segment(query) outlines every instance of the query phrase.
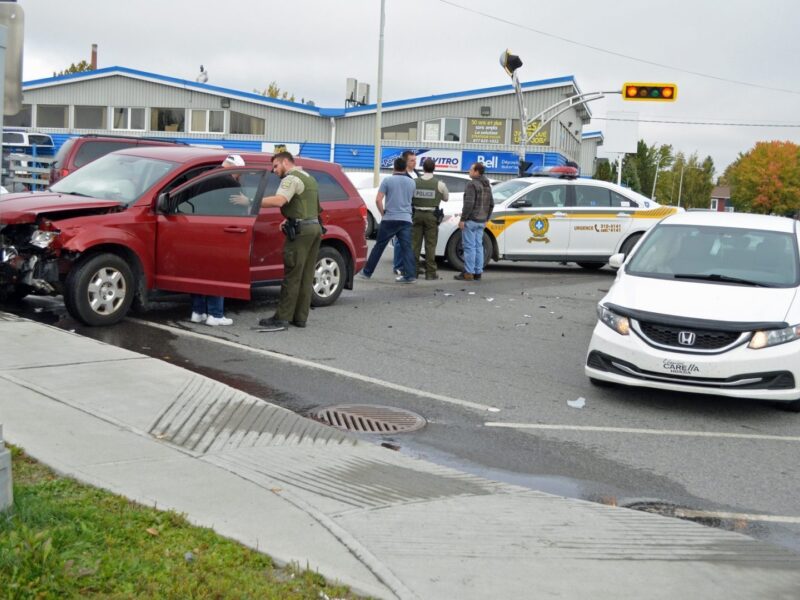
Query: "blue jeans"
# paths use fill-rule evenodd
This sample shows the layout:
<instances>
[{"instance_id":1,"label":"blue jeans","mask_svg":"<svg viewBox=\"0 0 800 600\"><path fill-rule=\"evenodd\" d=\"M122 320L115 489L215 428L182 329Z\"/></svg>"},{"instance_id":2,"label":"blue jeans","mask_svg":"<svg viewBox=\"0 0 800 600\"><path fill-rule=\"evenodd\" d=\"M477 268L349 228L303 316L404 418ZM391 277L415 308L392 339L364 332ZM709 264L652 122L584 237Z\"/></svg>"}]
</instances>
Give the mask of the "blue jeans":
<instances>
[{"instance_id":1,"label":"blue jeans","mask_svg":"<svg viewBox=\"0 0 800 600\"><path fill-rule=\"evenodd\" d=\"M191 294L192 308L192 312L200 314L206 314L216 318L220 318L224 316L223 310L224 298L217 296L210 296Z\"/></svg>"},{"instance_id":2,"label":"blue jeans","mask_svg":"<svg viewBox=\"0 0 800 600\"><path fill-rule=\"evenodd\" d=\"M466 221L462 234L462 240L464 259L464 271L473 275L482 273L484 264L483 231L486 223L473 221Z\"/></svg>"},{"instance_id":3,"label":"blue jeans","mask_svg":"<svg viewBox=\"0 0 800 600\"><path fill-rule=\"evenodd\" d=\"M413 258L413 252L411 246L411 232L412 226L411 222L395 220L383 220L380 224L375 245L370 253L366 265L363 270L364 275L368 276L372 275L386 247L391 239L396 236L399 243L399 254L401 258L401 267L406 278L413 279L417 276ZM398 254L397 246L394 253Z\"/></svg>"},{"instance_id":4,"label":"blue jeans","mask_svg":"<svg viewBox=\"0 0 800 600\"><path fill-rule=\"evenodd\" d=\"M403 257L400 245L398 240L395 236L392 241L393 249L394 249L393 256L393 271L403 271Z\"/></svg>"}]
</instances>

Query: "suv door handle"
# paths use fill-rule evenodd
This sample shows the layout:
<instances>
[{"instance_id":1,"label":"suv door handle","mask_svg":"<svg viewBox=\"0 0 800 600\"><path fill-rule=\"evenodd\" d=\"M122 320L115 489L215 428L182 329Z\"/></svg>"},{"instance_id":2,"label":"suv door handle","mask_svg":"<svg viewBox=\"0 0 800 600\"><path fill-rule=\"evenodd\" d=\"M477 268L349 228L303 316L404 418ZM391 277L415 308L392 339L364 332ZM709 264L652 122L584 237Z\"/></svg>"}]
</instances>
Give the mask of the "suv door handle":
<instances>
[{"instance_id":1,"label":"suv door handle","mask_svg":"<svg viewBox=\"0 0 800 600\"><path fill-rule=\"evenodd\" d=\"M234 226L228 226L224 228L224 231L230 233L242 233L242 234L247 232L247 229L245 228Z\"/></svg>"},{"instance_id":2,"label":"suv door handle","mask_svg":"<svg viewBox=\"0 0 800 600\"><path fill-rule=\"evenodd\" d=\"M555 217L566 217L567 215L567 213L563 212L557 212L553 213L554 218Z\"/></svg>"}]
</instances>

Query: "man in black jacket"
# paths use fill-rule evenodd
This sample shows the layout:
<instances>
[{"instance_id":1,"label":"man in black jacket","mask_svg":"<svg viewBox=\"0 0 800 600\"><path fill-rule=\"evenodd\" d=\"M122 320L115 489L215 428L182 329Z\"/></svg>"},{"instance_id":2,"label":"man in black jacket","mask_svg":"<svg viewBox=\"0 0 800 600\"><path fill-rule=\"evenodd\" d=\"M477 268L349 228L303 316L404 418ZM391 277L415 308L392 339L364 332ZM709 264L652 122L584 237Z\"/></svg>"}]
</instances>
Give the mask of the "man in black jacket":
<instances>
[{"instance_id":1,"label":"man in black jacket","mask_svg":"<svg viewBox=\"0 0 800 600\"><path fill-rule=\"evenodd\" d=\"M479 281L482 276L484 261L483 238L483 230L492 213L494 205L490 181L484 175L485 169L483 163L477 162L471 166L469 173L471 179L466 187L463 200L463 208L459 225L462 235L462 242L464 258L464 271L455 276L456 280L473 281Z\"/></svg>"}]
</instances>

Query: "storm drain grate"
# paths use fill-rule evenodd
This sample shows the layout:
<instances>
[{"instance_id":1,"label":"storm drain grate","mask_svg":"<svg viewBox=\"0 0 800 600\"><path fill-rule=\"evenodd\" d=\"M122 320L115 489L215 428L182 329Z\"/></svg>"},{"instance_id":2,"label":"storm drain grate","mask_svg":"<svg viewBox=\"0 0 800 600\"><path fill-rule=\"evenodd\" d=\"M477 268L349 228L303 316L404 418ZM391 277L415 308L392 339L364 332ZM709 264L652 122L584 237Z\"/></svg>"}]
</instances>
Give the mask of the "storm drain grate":
<instances>
[{"instance_id":1,"label":"storm drain grate","mask_svg":"<svg viewBox=\"0 0 800 600\"><path fill-rule=\"evenodd\" d=\"M403 409L377 405L356 405L342 405L319 408L312 411L309 415L314 419L343 430L368 433L399 433L415 431L425 426L426 422L424 418L417 414Z\"/></svg>"}]
</instances>

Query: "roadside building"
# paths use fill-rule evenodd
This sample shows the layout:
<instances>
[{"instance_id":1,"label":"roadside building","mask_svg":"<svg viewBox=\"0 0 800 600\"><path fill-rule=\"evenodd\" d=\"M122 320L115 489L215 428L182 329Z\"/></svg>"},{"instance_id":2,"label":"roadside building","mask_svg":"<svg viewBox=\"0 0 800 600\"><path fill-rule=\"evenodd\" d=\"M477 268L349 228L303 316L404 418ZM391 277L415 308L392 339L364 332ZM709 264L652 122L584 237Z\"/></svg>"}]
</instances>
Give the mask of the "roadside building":
<instances>
[{"instance_id":1,"label":"roadside building","mask_svg":"<svg viewBox=\"0 0 800 600\"><path fill-rule=\"evenodd\" d=\"M6 119L5 124L51 134L57 147L68 137L89 134L165 137L191 143L269 152L281 147L301 156L333 161L349 169L371 170L374 158L375 104L324 109L310 104L263 97L257 94L121 67L110 67L86 72L25 82L23 86L23 111ZM382 103L382 165L387 168L398 154L408 148L435 159L439 170L465 172L474 161L484 161L488 174L509 175L517 173L517 151L520 134L518 108L512 85L503 85ZM586 106L573 106L549 123L528 147L526 159L535 166L557 166L572 161L585 165L584 174L590 177L597 145L602 143L602 134L581 134L592 115ZM528 114L534 116L550 106L580 92L574 76L521 83Z\"/></svg>"},{"instance_id":2,"label":"roadside building","mask_svg":"<svg viewBox=\"0 0 800 600\"><path fill-rule=\"evenodd\" d=\"M581 175L585 177L593 177L596 171L597 165L597 148L602 145L605 137L601 131L584 132L581 137L581 147L579 165Z\"/></svg>"},{"instance_id":3,"label":"roadside building","mask_svg":"<svg viewBox=\"0 0 800 600\"><path fill-rule=\"evenodd\" d=\"M717 186L712 189L709 209L720 212L733 212L734 208L731 202L731 191L730 186Z\"/></svg>"}]
</instances>

